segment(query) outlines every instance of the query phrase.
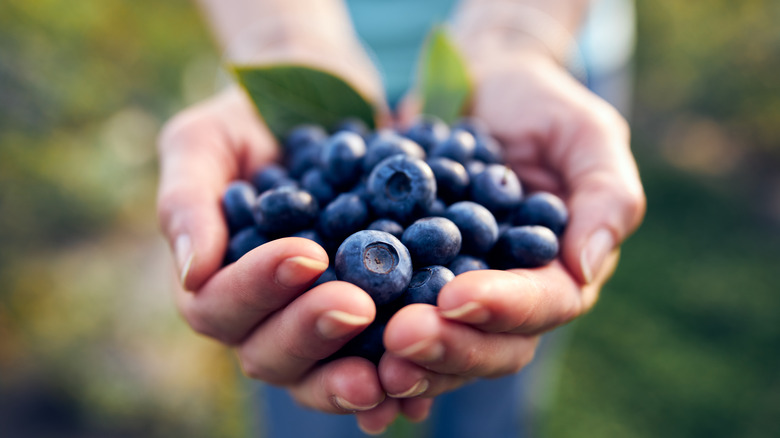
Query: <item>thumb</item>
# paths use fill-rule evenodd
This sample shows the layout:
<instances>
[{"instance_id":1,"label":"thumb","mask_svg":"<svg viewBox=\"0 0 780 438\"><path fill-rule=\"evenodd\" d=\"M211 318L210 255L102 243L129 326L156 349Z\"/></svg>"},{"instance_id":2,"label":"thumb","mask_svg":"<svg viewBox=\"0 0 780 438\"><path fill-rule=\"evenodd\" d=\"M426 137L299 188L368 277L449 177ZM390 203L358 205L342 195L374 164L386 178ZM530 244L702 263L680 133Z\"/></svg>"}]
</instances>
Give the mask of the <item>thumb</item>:
<instances>
[{"instance_id":1,"label":"thumb","mask_svg":"<svg viewBox=\"0 0 780 438\"><path fill-rule=\"evenodd\" d=\"M569 189L568 205L570 210L570 220L563 241L562 256L565 263L580 281L587 284L597 278L608 257L640 224L646 210L646 199L640 180L636 164L629 148L629 129L627 123L615 113L607 113L605 117L597 115L591 118L578 129L574 130L576 137L571 139L572 146L563 154L558 154L558 169L564 169L562 173Z\"/></svg>"}]
</instances>

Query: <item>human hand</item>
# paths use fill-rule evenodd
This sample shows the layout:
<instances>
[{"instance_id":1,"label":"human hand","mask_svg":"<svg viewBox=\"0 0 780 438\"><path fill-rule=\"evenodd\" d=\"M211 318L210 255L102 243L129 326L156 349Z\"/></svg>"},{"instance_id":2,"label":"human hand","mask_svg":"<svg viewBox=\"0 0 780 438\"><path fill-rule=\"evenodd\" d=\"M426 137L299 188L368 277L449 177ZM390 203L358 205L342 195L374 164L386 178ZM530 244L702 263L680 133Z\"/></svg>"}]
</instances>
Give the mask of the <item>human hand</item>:
<instances>
[{"instance_id":1,"label":"human hand","mask_svg":"<svg viewBox=\"0 0 780 438\"><path fill-rule=\"evenodd\" d=\"M559 259L542 268L468 272L457 277L443 288L438 297L438 306L414 305L401 309L389 322L385 334L386 353L379 365L380 381L390 397L432 397L460 386L474 378L499 376L517 372L531 360L540 335L577 317L590 309L597 300L599 291L617 264L619 244L639 226L645 210L645 199L635 163L629 148L629 128L624 119L610 106L581 85L547 55L535 50L529 50L520 56L483 59L473 70L476 87L472 112L505 147L507 161L523 180L526 193L543 190L555 193L565 200L570 212L570 221L563 237ZM409 121L417 111L413 98L406 100L400 115L402 120Z\"/></svg>"},{"instance_id":2,"label":"human hand","mask_svg":"<svg viewBox=\"0 0 780 438\"><path fill-rule=\"evenodd\" d=\"M295 399L304 406L329 413L355 413L384 419L401 411L415 421L427 415L430 400L408 400L404 409L396 409L395 400L385 403L385 393L380 384L375 365L362 358L345 358L322 365L319 361L331 355L373 320L376 311L373 302L364 291L348 283L330 282L302 294L327 267L328 257L324 250L312 241L298 238L281 239L258 247L233 264L222 268L223 257L227 244L228 232L220 207L220 200L228 183L238 178L248 179L250 173L278 157L277 145L242 90L234 87L203 103L183 112L169 122L160 137L161 176L158 207L162 229L172 248L180 274L180 284L176 292L176 301L181 313L194 330L235 348L244 372L250 377L288 388ZM341 75L369 97L378 95L378 83L369 73L355 77L361 70L352 63L339 62L339 56L327 56L321 51L309 57L307 50L275 48L274 59L294 59L325 68ZM380 105L380 120L385 118Z\"/></svg>"}]
</instances>

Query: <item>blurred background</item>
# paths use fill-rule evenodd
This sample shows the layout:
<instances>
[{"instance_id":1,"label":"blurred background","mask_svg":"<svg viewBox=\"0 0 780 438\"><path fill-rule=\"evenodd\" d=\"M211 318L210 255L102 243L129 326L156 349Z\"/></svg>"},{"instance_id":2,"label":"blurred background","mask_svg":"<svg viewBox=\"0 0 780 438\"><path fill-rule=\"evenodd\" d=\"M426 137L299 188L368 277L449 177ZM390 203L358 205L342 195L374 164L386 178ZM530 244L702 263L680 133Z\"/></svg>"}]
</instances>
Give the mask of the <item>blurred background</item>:
<instances>
[{"instance_id":1,"label":"blurred background","mask_svg":"<svg viewBox=\"0 0 780 438\"><path fill-rule=\"evenodd\" d=\"M154 209L156 181L155 135L167 117L214 92L218 57L197 12L188 1L110 0L77 2L8 0L0 1L0 437L70 437L245 436L253 420L245 383L229 350L191 333L177 315L171 299L171 267L166 245L158 235ZM780 435L780 281L780 35L780 3L764 0L691 2L639 0L633 144L650 202L644 226L625 244L621 265L592 312L571 325L569 342L539 427L546 437L771 437Z\"/></svg>"}]
</instances>

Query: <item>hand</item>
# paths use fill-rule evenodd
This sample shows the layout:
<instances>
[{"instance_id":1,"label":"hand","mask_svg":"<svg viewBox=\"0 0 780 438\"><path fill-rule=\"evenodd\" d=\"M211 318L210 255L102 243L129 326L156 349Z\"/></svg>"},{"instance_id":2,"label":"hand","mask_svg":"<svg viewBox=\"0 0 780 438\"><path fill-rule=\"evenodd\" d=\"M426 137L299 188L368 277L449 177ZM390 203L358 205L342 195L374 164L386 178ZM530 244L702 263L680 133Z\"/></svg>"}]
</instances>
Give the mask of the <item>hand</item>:
<instances>
[{"instance_id":1,"label":"hand","mask_svg":"<svg viewBox=\"0 0 780 438\"><path fill-rule=\"evenodd\" d=\"M181 282L175 293L180 312L195 331L234 347L244 371L248 376L276 385L285 385L302 405L325 412L344 413L372 410L385 399L375 365L361 358L347 358L321 365L317 362L338 350L347 340L367 326L375 316L374 302L364 291L348 283L331 282L303 293L328 265L328 256L320 246L306 239L285 238L262 245L227 267L220 267L229 236L220 207L222 193L229 182L240 177L247 178L251 172L274 159L278 152L274 140L241 90L232 88L180 114L167 125L160 138L161 177L158 204L161 226L177 260Z\"/></svg>"},{"instance_id":2,"label":"hand","mask_svg":"<svg viewBox=\"0 0 780 438\"><path fill-rule=\"evenodd\" d=\"M390 397L432 397L460 386L474 378L495 377L517 372L531 361L540 334L570 321L590 309L597 300L600 289L617 265L619 244L637 228L644 214L645 199L634 160L629 150L629 126L611 106L587 90L547 56L530 50L521 57L498 57L481 63L474 70L477 88L472 113L486 123L491 133L505 145L507 160L523 181L526 192L544 190L556 193L564 199L570 211L570 222L564 235L559 259L544 268L501 271L473 271L459 276L443 288L438 299L438 306L414 305L401 309L389 322L384 336L388 352L379 364L379 377ZM402 109L401 118L408 121L415 113L414 99L408 99Z\"/></svg>"}]
</instances>

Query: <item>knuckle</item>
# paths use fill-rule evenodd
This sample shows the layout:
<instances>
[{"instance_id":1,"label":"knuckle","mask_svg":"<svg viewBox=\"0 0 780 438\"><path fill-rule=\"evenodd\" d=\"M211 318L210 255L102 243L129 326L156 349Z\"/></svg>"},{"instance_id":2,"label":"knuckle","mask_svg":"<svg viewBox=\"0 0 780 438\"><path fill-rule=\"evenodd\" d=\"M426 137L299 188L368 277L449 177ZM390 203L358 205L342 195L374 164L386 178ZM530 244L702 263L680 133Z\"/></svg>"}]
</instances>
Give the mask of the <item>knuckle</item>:
<instances>
[{"instance_id":1,"label":"knuckle","mask_svg":"<svg viewBox=\"0 0 780 438\"><path fill-rule=\"evenodd\" d=\"M283 386L295 383L295 377L287 373L267 361L262 359L256 351L245 348L238 348L237 354L239 365L244 375L251 379L265 382L270 384Z\"/></svg>"}]
</instances>

